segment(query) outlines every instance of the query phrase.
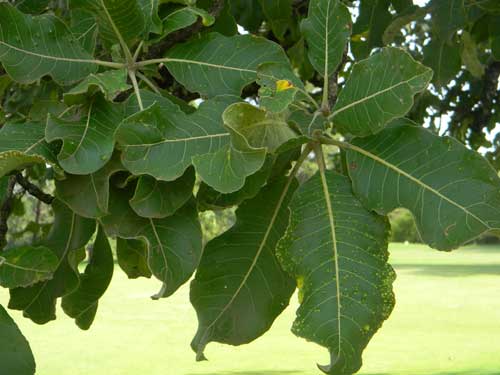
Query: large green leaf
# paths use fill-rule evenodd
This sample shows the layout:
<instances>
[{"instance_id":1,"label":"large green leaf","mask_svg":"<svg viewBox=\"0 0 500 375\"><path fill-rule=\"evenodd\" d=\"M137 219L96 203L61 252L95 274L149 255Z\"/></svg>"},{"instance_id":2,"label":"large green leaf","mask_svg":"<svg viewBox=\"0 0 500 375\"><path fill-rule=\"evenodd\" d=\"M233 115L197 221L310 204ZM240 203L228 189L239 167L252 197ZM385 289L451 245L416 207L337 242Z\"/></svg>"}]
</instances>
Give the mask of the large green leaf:
<instances>
[{"instance_id":1,"label":"large green leaf","mask_svg":"<svg viewBox=\"0 0 500 375\"><path fill-rule=\"evenodd\" d=\"M394 295L391 287L396 275L387 263L388 255L387 251L389 228L387 220L365 209L352 193L349 178L328 170L324 175L317 174L299 188L290 205L292 214L287 235L280 244L279 257L286 270L296 279L299 287L300 306L292 329L295 334L328 348L331 358L331 364L319 367L326 373L336 375L350 375L358 371L362 365L361 355L369 341L392 311L394 304Z\"/></svg>"},{"instance_id":2,"label":"large green leaf","mask_svg":"<svg viewBox=\"0 0 500 375\"><path fill-rule=\"evenodd\" d=\"M280 46L264 38L247 35L242 35L227 37L214 33L210 33L187 43L175 45L167 54L168 60L165 64L174 77L189 90L210 97L218 95L234 95L239 96L244 86L257 79L257 69L260 64L267 62L275 62L287 64L288 60Z\"/></svg>"},{"instance_id":3,"label":"large green leaf","mask_svg":"<svg viewBox=\"0 0 500 375\"><path fill-rule=\"evenodd\" d=\"M433 8L432 15L433 24L437 34L444 40L450 39L453 34L464 26L466 22L466 12L464 4L464 0L432 0L430 6Z\"/></svg>"},{"instance_id":4,"label":"large green leaf","mask_svg":"<svg viewBox=\"0 0 500 375\"><path fill-rule=\"evenodd\" d=\"M230 145L230 132L223 127L222 114L228 105L235 102L235 97L220 97L203 102L197 111L191 114L186 114L176 105L165 98L158 99L157 103L143 111L127 118L116 131L116 139L123 152L122 157L123 165L135 175L148 174L159 180L172 181L180 177L190 165L194 165L197 171L206 182L218 190L229 192L237 190L243 186L245 177L256 172L263 164L265 157L265 151L241 146L244 142L240 140L238 149Z\"/></svg>"},{"instance_id":5,"label":"large green leaf","mask_svg":"<svg viewBox=\"0 0 500 375\"><path fill-rule=\"evenodd\" d=\"M481 156L455 140L447 137L439 137L428 130L418 126L407 120L399 120L377 135L365 138L355 139L347 153L347 162L355 193L367 207L385 215L398 207L406 207L413 213L420 235L426 243L435 248L445 250L456 248L463 244L492 229L500 229L500 180L496 172Z\"/></svg>"},{"instance_id":6,"label":"large green leaf","mask_svg":"<svg viewBox=\"0 0 500 375\"><path fill-rule=\"evenodd\" d=\"M190 278L198 264L202 250L202 235L197 212L193 204L189 203L177 211L174 215L161 219L144 218L136 215L128 203L133 194L133 189L128 189L114 189L110 197L109 215L100 219L105 228L108 235L128 239L141 239L146 241L148 245L148 265L154 276L163 282L163 287L157 297L168 297Z\"/></svg>"},{"instance_id":7,"label":"large green leaf","mask_svg":"<svg viewBox=\"0 0 500 375\"><path fill-rule=\"evenodd\" d=\"M359 136L363 136L376 133L385 127L387 123L394 119L404 116L413 107L413 96L426 88L432 77L432 70L418 63L405 51L395 48L386 48L354 66L351 74L339 96L331 117L334 123L341 132Z\"/></svg>"},{"instance_id":8,"label":"large green leaf","mask_svg":"<svg viewBox=\"0 0 500 375\"><path fill-rule=\"evenodd\" d=\"M0 285L6 288L26 287L41 281L52 279L53 273L57 268L58 262L58 257L48 248L40 246L35 247L30 246L21 247L8 249L0 254Z\"/></svg>"},{"instance_id":9,"label":"large green leaf","mask_svg":"<svg viewBox=\"0 0 500 375\"><path fill-rule=\"evenodd\" d=\"M367 58L375 47L381 47L384 45L382 40L384 32L390 24L392 20L392 16L389 10L391 0L360 0L359 14L353 26L353 35L351 43L351 49L354 56L358 59Z\"/></svg>"},{"instance_id":10,"label":"large green leaf","mask_svg":"<svg viewBox=\"0 0 500 375\"><path fill-rule=\"evenodd\" d=\"M8 314L6 310L0 305L0 353L1 373L7 375L7 374L26 375L34 375L36 368L35 362L28 342L21 332L16 324Z\"/></svg>"},{"instance_id":11,"label":"large green leaf","mask_svg":"<svg viewBox=\"0 0 500 375\"><path fill-rule=\"evenodd\" d=\"M97 43L98 27L94 15L90 12L83 9L76 9L72 10L70 14L71 20L70 28L72 33L76 39L82 46L85 50L91 54L93 54Z\"/></svg>"},{"instance_id":12,"label":"large green leaf","mask_svg":"<svg viewBox=\"0 0 500 375\"><path fill-rule=\"evenodd\" d=\"M429 44L425 45L423 51L424 55L424 59L423 63L427 66L433 69L434 73L432 81L436 86L445 86L456 76L461 69L461 65L460 46L454 41L445 42L437 38L432 38Z\"/></svg>"},{"instance_id":13,"label":"large green leaf","mask_svg":"<svg viewBox=\"0 0 500 375\"><path fill-rule=\"evenodd\" d=\"M89 97L93 95L97 92L102 92L107 101L113 101L118 94L131 88L131 87L127 82L127 74L126 70L109 70L102 73L89 75L87 78L72 89L64 94L64 102L69 106L84 103L87 99Z\"/></svg>"},{"instance_id":14,"label":"large green leaf","mask_svg":"<svg viewBox=\"0 0 500 375\"><path fill-rule=\"evenodd\" d=\"M31 83L46 75L50 75L57 82L63 84L69 84L77 81L96 71L97 67L93 61L93 57L81 46L61 20L51 15L31 16L25 15L4 1L0 6L0 61L7 72L14 80L23 83Z\"/></svg>"},{"instance_id":15,"label":"large green leaf","mask_svg":"<svg viewBox=\"0 0 500 375\"><path fill-rule=\"evenodd\" d=\"M64 179L56 181L56 197L65 203L76 213L81 216L89 218L98 218L108 214L109 190L109 180L111 176L125 169L121 163L119 154L117 152L105 166L96 172L89 175L74 175L66 174Z\"/></svg>"},{"instance_id":16,"label":"large green leaf","mask_svg":"<svg viewBox=\"0 0 500 375\"><path fill-rule=\"evenodd\" d=\"M195 182L195 174L193 168L189 168L182 177L176 180L171 182L158 181L152 177L145 175L139 177L134 195L130 201L131 208L140 216L148 218L162 218L173 215L176 211L189 201L192 196Z\"/></svg>"},{"instance_id":17,"label":"large green leaf","mask_svg":"<svg viewBox=\"0 0 500 375\"><path fill-rule=\"evenodd\" d=\"M147 263L147 244L141 240L117 238L116 245L116 251L118 264L131 280L141 277L150 278L152 274Z\"/></svg>"},{"instance_id":18,"label":"large green leaf","mask_svg":"<svg viewBox=\"0 0 500 375\"><path fill-rule=\"evenodd\" d=\"M85 175L93 173L97 171L105 165L111 158L114 148L114 133L122 119L122 105L109 103L102 96L97 95L89 104L84 115L80 120L72 121L49 116L46 129L46 140L50 142L57 140L63 140L63 145L58 157L59 162L63 169L69 173L79 175Z\"/></svg>"},{"instance_id":19,"label":"large green leaf","mask_svg":"<svg viewBox=\"0 0 500 375\"><path fill-rule=\"evenodd\" d=\"M145 28L144 32L146 37L151 33L160 34L162 30L162 22L159 16L158 11L160 0L139 0L139 3L142 9L142 12L144 16Z\"/></svg>"},{"instance_id":20,"label":"large green leaf","mask_svg":"<svg viewBox=\"0 0 500 375\"><path fill-rule=\"evenodd\" d=\"M15 170L21 170L28 166L38 163L49 163L56 167L57 163L56 156L45 140L45 128L42 123L32 122L25 123L6 123L0 130L0 176L3 176Z\"/></svg>"},{"instance_id":21,"label":"large green leaf","mask_svg":"<svg viewBox=\"0 0 500 375\"><path fill-rule=\"evenodd\" d=\"M296 182L289 178L288 182L280 180L266 187L254 198L243 203L236 212L237 221L234 227L208 243L205 250L195 278L191 284L191 301L197 312L199 324L197 332L191 344L199 360L204 359L204 349L209 342L214 341L235 345L239 345L253 341L269 329L276 318L287 305L294 290L294 283L282 270L276 258L275 249L279 239L285 234L289 215L287 207L292 194L296 187Z\"/></svg>"},{"instance_id":22,"label":"large green leaf","mask_svg":"<svg viewBox=\"0 0 500 375\"><path fill-rule=\"evenodd\" d=\"M89 240L95 229L95 221L79 217L60 202L56 200L52 205L55 217L55 221L47 238L40 244L52 250L57 256L59 260L53 278L26 288L16 288L10 290L9 308L23 311L23 315L38 324L44 324L56 318L55 312L57 299L73 291L78 285L78 276L71 265L68 257L75 251L82 248Z\"/></svg>"},{"instance_id":23,"label":"large green leaf","mask_svg":"<svg viewBox=\"0 0 500 375\"><path fill-rule=\"evenodd\" d=\"M349 11L345 5L337 0L311 0L309 7L308 18L304 19L301 26L303 33L309 49L309 58L316 71L327 79L334 73L341 61L347 41L351 33L351 16Z\"/></svg>"},{"instance_id":24,"label":"large green leaf","mask_svg":"<svg viewBox=\"0 0 500 375\"><path fill-rule=\"evenodd\" d=\"M84 9L93 12L97 18L100 37L109 47L115 44L124 43L128 45L132 44L144 31L146 26L146 21L145 16L142 11L141 5L138 0L71 0L70 5L72 9Z\"/></svg>"},{"instance_id":25,"label":"large green leaf","mask_svg":"<svg viewBox=\"0 0 500 375\"><path fill-rule=\"evenodd\" d=\"M114 268L114 263L113 254L107 238L100 226L92 250L91 257L83 275L82 274L78 289L67 295L62 298L62 307L66 314L75 319L76 324L82 329L86 330L89 329L94 320L97 311L99 299L103 296L111 281Z\"/></svg>"}]
</instances>

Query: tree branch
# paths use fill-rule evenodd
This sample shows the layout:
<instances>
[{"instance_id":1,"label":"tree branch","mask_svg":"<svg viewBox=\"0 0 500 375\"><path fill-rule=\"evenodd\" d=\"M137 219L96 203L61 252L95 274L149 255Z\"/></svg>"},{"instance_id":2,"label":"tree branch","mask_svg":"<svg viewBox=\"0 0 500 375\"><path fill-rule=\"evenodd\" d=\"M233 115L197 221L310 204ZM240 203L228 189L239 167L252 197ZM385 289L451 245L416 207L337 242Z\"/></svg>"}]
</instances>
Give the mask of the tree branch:
<instances>
[{"instance_id":1,"label":"tree branch","mask_svg":"<svg viewBox=\"0 0 500 375\"><path fill-rule=\"evenodd\" d=\"M0 250L7 244L6 237L8 230L8 219L12 211L13 201L13 192L16 182L16 177L12 175L9 179L7 188L5 196L1 203L0 210Z\"/></svg>"},{"instance_id":2,"label":"tree branch","mask_svg":"<svg viewBox=\"0 0 500 375\"><path fill-rule=\"evenodd\" d=\"M29 182L20 172L15 175L15 182L19 183L28 193L36 198L40 201L45 203L49 205L52 203L55 198L52 196L43 192L39 187Z\"/></svg>"},{"instance_id":3,"label":"tree branch","mask_svg":"<svg viewBox=\"0 0 500 375\"><path fill-rule=\"evenodd\" d=\"M348 55L348 44L346 44L343 54L341 62L334 73L329 80L329 93L328 97L330 108L333 108L337 100L338 96L338 91L339 87L338 80L340 72L342 71L347 61Z\"/></svg>"},{"instance_id":4,"label":"tree branch","mask_svg":"<svg viewBox=\"0 0 500 375\"><path fill-rule=\"evenodd\" d=\"M158 43L153 45L149 48L148 52L144 58L148 60L156 58L163 57L165 52L169 49L174 45L188 40L191 37L201 31L204 27L202 22L203 21L199 20L191 26L177 31L168 35L168 37ZM209 14L216 18L220 15L221 12L224 7L224 0L214 0L213 4L209 11Z\"/></svg>"}]
</instances>

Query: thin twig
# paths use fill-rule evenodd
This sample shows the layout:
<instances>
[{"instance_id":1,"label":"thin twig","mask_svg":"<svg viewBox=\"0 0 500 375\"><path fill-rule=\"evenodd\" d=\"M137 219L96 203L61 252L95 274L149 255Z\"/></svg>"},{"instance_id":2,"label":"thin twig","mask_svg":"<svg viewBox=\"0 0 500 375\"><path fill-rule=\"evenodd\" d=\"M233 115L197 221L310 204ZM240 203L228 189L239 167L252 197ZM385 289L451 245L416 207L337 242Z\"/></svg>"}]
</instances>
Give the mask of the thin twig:
<instances>
[{"instance_id":1,"label":"thin twig","mask_svg":"<svg viewBox=\"0 0 500 375\"><path fill-rule=\"evenodd\" d=\"M343 54L341 62L329 80L329 89L328 96L329 104L330 108L333 108L337 100L338 96L338 91L339 87L338 82L339 75L342 71L347 61L348 57L348 45L346 45Z\"/></svg>"},{"instance_id":2,"label":"thin twig","mask_svg":"<svg viewBox=\"0 0 500 375\"><path fill-rule=\"evenodd\" d=\"M161 93L158 87L156 87L156 85L143 74L138 71L136 73L137 77L143 81L147 85L156 93L160 95L161 95Z\"/></svg>"},{"instance_id":3,"label":"thin twig","mask_svg":"<svg viewBox=\"0 0 500 375\"><path fill-rule=\"evenodd\" d=\"M53 202L54 198L52 195L44 193L39 187L35 185L28 181L28 179L23 176L19 171L15 176L15 181L20 185L31 195L36 198L40 201L49 205Z\"/></svg>"}]
</instances>

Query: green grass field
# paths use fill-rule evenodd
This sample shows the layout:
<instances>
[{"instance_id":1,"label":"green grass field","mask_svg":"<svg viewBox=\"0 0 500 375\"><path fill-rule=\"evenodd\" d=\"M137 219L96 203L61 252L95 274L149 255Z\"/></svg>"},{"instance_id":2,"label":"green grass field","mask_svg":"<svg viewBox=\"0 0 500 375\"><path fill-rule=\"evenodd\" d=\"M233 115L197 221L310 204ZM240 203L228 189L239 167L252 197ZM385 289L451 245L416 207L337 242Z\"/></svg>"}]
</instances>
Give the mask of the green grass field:
<instances>
[{"instance_id":1,"label":"green grass field","mask_svg":"<svg viewBox=\"0 0 500 375\"><path fill-rule=\"evenodd\" d=\"M291 305L266 335L250 345L237 348L211 343L206 352L210 362L196 363L189 344L196 327L196 316L188 301L188 286L181 289L174 297L156 302L148 299L161 285L155 280L128 280L118 267L110 289L101 301L96 321L89 332L82 332L59 310L59 320L46 326L39 327L22 318L20 313L13 312L14 317L30 341L37 360L39 375L301 375L318 374L314 363L327 361L327 351L295 337L289 332L297 302L295 297ZM394 244L391 248L391 260L398 274L396 285L397 305L391 317L377 334L363 356L365 364L360 375L500 375L500 247L486 246L471 246L452 253L439 253L423 246ZM0 303L7 303L8 296L3 289L0 293Z\"/></svg>"}]
</instances>

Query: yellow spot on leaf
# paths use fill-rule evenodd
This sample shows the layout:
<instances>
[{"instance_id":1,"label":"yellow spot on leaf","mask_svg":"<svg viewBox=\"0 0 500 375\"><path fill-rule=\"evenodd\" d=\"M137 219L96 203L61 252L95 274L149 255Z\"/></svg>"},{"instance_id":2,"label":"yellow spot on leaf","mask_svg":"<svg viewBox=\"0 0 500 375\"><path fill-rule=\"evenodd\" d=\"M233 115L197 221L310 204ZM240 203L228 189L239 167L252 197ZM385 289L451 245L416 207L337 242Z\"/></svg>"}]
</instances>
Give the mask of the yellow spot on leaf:
<instances>
[{"instance_id":1,"label":"yellow spot on leaf","mask_svg":"<svg viewBox=\"0 0 500 375\"><path fill-rule=\"evenodd\" d=\"M290 89L294 87L292 83L290 81L286 80L280 80L276 82L276 86L277 92L284 91Z\"/></svg>"}]
</instances>

